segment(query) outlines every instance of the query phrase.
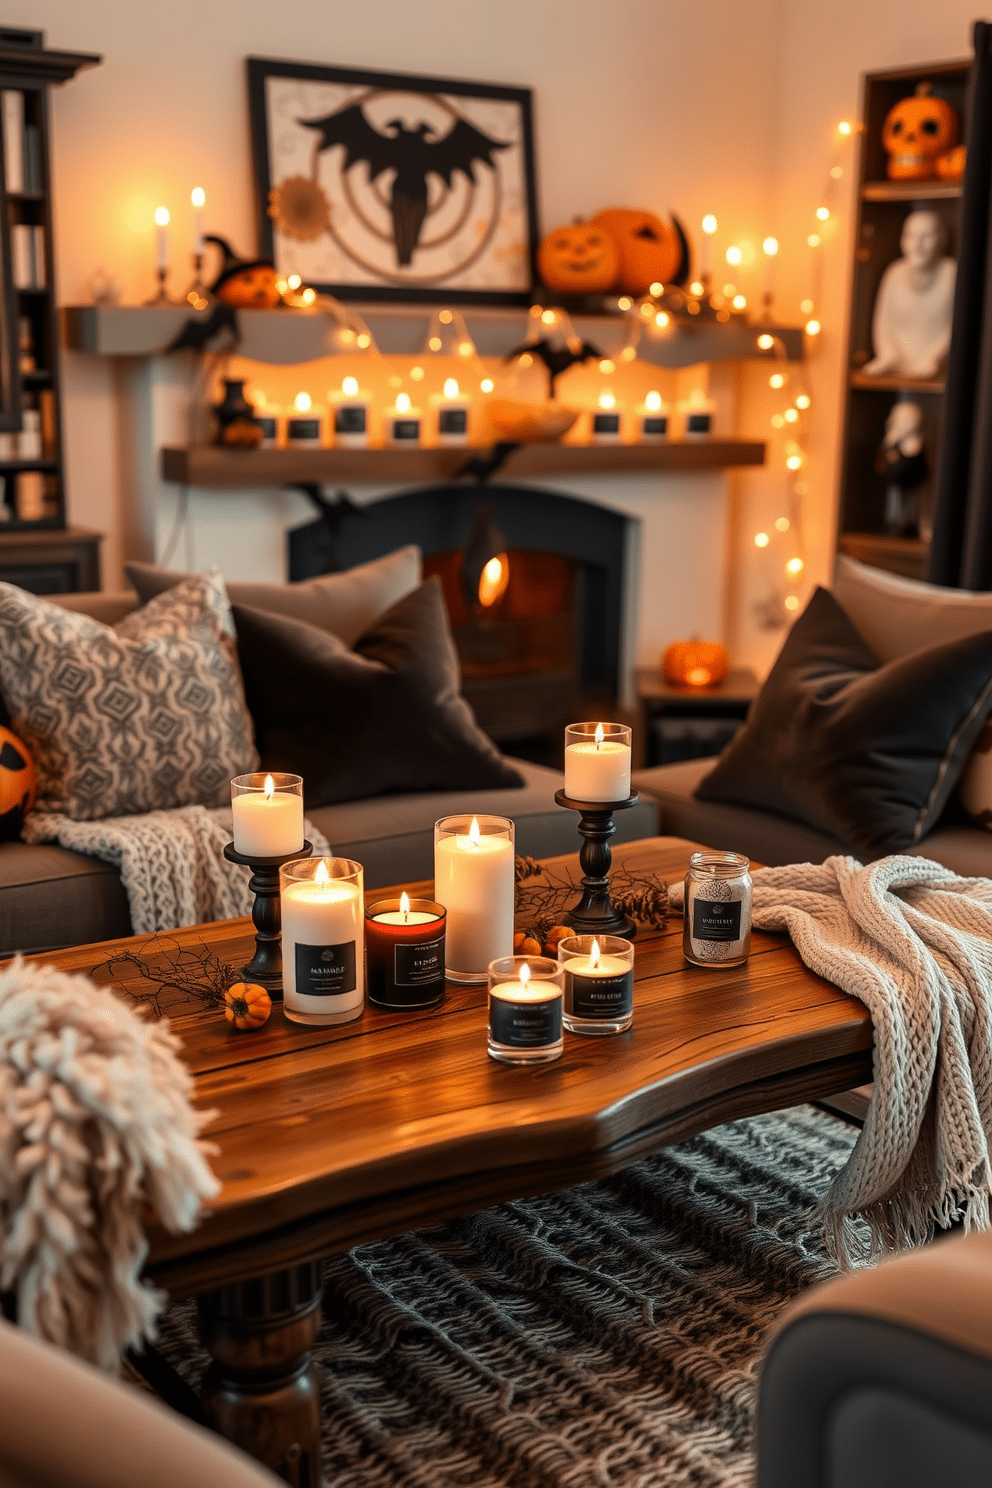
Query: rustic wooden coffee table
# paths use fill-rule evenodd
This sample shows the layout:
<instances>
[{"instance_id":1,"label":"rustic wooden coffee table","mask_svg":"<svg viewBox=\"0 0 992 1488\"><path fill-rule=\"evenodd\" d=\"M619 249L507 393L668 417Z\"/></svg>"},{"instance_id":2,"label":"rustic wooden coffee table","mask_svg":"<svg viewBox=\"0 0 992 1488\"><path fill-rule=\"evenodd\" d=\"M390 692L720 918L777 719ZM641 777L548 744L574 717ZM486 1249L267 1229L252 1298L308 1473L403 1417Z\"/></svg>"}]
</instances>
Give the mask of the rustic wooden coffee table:
<instances>
[{"instance_id":1,"label":"rustic wooden coffee table","mask_svg":"<svg viewBox=\"0 0 992 1488\"><path fill-rule=\"evenodd\" d=\"M724 1121L849 1089L871 1078L872 1023L864 1006L808 971L786 939L755 933L750 961L738 970L686 966L681 953L681 918L674 917L666 930L637 938L634 1027L626 1034L604 1040L568 1036L561 1061L531 1068L507 1067L487 1058L485 991L450 987L442 1007L418 1014L367 1010L356 1023L322 1030L290 1023L278 1008L261 1032L235 1034L218 1013L175 1008L171 1018L196 1079L196 1102L220 1113L206 1133L220 1148L213 1165L224 1186L195 1233L175 1238L152 1226L149 1275L177 1296L199 1295L202 1336L215 1361L204 1399L219 1429L298 1488L319 1485L319 1390L307 1356L319 1323L320 1258L353 1245L493 1204L605 1176L652 1151ZM72 949L43 959L139 994L148 990L133 974L112 978L106 963L118 950L149 947L144 938ZM616 848L615 861L678 878L697 844L658 837ZM176 932L181 944L203 944L236 965L252 954L251 923L240 919Z\"/></svg>"}]
</instances>

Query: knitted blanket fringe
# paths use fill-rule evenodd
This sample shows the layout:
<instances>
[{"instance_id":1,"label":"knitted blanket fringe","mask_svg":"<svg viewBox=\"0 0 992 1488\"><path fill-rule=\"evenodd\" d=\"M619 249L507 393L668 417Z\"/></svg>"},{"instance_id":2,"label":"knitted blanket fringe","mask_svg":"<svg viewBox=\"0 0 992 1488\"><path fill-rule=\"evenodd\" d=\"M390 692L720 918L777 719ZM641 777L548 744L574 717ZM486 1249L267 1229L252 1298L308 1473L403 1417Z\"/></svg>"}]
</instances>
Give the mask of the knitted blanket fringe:
<instances>
[{"instance_id":1,"label":"knitted blanket fringe","mask_svg":"<svg viewBox=\"0 0 992 1488\"><path fill-rule=\"evenodd\" d=\"M62 814L33 812L25 820L21 836L30 843L55 842L68 849L91 855L118 866L129 903L133 934L141 935L250 914L252 897L248 890L249 870L224 858L224 847L232 840L231 808L186 807L88 822L75 821ZM331 854L325 836L307 820L303 829L317 856Z\"/></svg>"},{"instance_id":2,"label":"knitted blanket fringe","mask_svg":"<svg viewBox=\"0 0 992 1488\"><path fill-rule=\"evenodd\" d=\"M897 854L863 866L851 857L834 856L817 866L809 863L757 870L753 876L752 923L756 929L788 933L806 966L866 1004L874 1027L874 1090L863 1129L850 1157L817 1208L831 1254L846 1268L886 1253L926 1242L939 1227L961 1218L966 1230L989 1228L992 1126L992 879L959 877L934 861ZM850 1222L855 1215L867 1221L871 1238L861 1245ZM672 886L672 904L683 902L681 884Z\"/></svg>"},{"instance_id":3,"label":"knitted blanket fringe","mask_svg":"<svg viewBox=\"0 0 992 1488\"><path fill-rule=\"evenodd\" d=\"M178 1042L165 1021L144 1020L137 1011L80 975L67 975L50 966L27 965L19 957L0 974L0 1289L15 1292L19 1326L104 1368L117 1370L123 1348L155 1337L155 1320L169 1299L140 1279L147 1249L142 1220L147 1205L170 1232L187 1232L197 1225L201 1202L221 1189L205 1158L214 1148L199 1140L199 1131L217 1113L192 1110L193 1079L177 1055Z\"/></svg>"}]
</instances>

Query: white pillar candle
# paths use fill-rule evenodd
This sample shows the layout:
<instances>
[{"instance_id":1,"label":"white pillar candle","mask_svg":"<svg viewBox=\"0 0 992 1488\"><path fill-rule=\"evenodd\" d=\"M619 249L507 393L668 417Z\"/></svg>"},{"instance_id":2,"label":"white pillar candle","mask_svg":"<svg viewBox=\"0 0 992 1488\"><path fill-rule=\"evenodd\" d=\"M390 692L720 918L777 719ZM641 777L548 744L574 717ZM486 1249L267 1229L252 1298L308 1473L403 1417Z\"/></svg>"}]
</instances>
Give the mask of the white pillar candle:
<instances>
[{"instance_id":1,"label":"white pillar candle","mask_svg":"<svg viewBox=\"0 0 992 1488\"><path fill-rule=\"evenodd\" d=\"M350 1021L359 1014L364 1002L364 927L361 882L330 877L324 860L317 860L313 878L295 881L284 873L281 888L282 945L284 1006L287 1015L297 1021L327 1023Z\"/></svg>"},{"instance_id":2,"label":"white pillar candle","mask_svg":"<svg viewBox=\"0 0 992 1488\"><path fill-rule=\"evenodd\" d=\"M442 445L465 445L468 441L469 399L460 389L456 379L450 378L445 381L442 394L437 400L437 442Z\"/></svg>"},{"instance_id":3,"label":"white pillar candle","mask_svg":"<svg viewBox=\"0 0 992 1488\"><path fill-rule=\"evenodd\" d=\"M490 961L513 954L514 912L514 846L511 837L480 832L478 820L474 817L468 832L435 837L435 899L447 909L446 966L450 977L485 981Z\"/></svg>"},{"instance_id":4,"label":"white pillar candle","mask_svg":"<svg viewBox=\"0 0 992 1488\"><path fill-rule=\"evenodd\" d=\"M169 261L168 256L168 227L170 220L170 214L164 206L160 206L155 211L154 217L157 229L157 266L160 271L167 270Z\"/></svg>"},{"instance_id":5,"label":"white pillar candle","mask_svg":"<svg viewBox=\"0 0 992 1488\"><path fill-rule=\"evenodd\" d=\"M630 794L631 748L629 742L606 738L602 723L593 732L576 742L574 732L568 731L565 752L565 794L574 801L597 802L615 802L627 800Z\"/></svg>"},{"instance_id":6,"label":"white pillar candle","mask_svg":"<svg viewBox=\"0 0 992 1488\"><path fill-rule=\"evenodd\" d=\"M329 403L333 411L333 442L341 447L363 448L368 446L370 395L360 388L357 379L347 375L343 380L341 389L329 392Z\"/></svg>"},{"instance_id":7,"label":"white pillar candle","mask_svg":"<svg viewBox=\"0 0 992 1488\"><path fill-rule=\"evenodd\" d=\"M283 856L300 851L303 845L303 796L295 791L276 790L272 775L267 775L263 786L234 793L232 800L234 850L247 858L266 858Z\"/></svg>"}]
</instances>

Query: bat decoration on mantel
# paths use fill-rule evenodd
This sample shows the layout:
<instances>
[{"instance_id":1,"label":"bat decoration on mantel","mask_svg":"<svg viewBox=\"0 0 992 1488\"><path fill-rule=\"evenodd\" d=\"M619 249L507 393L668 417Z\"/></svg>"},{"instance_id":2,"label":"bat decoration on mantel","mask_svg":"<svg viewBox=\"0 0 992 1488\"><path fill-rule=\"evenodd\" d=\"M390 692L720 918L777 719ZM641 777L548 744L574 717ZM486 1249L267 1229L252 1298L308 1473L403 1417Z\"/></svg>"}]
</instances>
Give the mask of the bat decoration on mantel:
<instances>
[{"instance_id":1,"label":"bat decoration on mantel","mask_svg":"<svg viewBox=\"0 0 992 1488\"><path fill-rule=\"evenodd\" d=\"M436 174L450 190L454 173L459 170L476 186L475 165L480 162L495 170L493 151L508 149L509 145L492 139L460 117L449 132L438 139L432 126L421 121L411 130L399 117L387 123L388 134L379 133L369 122L360 104L355 104L320 118L297 120L304 127L321 131L315 150L316 154L340 144L346 148L341 174L365 161L370 185L387 170L395 171L390 189L390 206L397 263L401 266L410 266L428 210L428 174Z\"/></svg>"},{"instance_id":2,"label":"bat decoration on mantel","mask_svg":"<svg viewBox=\"0 0 992 1488\"><path fill-rule=\"evenodd\" d=\"M589 342L569 339L565 344L552 342L545 337L535 342L521 345L507 355L506 360L511 361L526 353L542 361L547 369L549 377L549 397L555 398L555 383L558 376L574 364L602 358L602 352Z\"/></svg>"}]
</instances>

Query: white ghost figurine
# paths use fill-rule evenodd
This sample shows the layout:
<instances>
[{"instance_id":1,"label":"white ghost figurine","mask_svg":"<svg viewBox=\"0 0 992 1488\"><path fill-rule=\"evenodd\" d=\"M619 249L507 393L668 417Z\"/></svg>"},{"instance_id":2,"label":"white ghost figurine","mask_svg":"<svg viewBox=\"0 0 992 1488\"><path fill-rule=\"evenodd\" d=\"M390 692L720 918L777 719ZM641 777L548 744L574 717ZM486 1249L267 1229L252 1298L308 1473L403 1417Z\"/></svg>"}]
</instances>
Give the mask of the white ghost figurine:
<instances>
[{"instance_id":1,"label":"white ghost figurine","mask_svg":"<svg viewBox=\"0 0 992 1488\"><path fill-rule=\"evenodd\" d=\"M867 377L896 376L923 380L938 377L950 346L956 267L955 261L943 253L947 237L942 219L933 210L915 210L906 217L899 242L904 256L888 266L882 277L875 304L872 329L875 358L862 369Z\"/></svg>"}]
</instances>

